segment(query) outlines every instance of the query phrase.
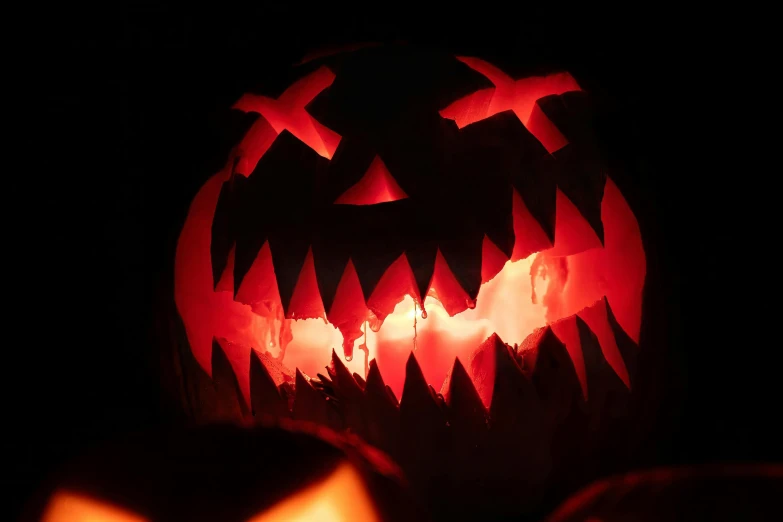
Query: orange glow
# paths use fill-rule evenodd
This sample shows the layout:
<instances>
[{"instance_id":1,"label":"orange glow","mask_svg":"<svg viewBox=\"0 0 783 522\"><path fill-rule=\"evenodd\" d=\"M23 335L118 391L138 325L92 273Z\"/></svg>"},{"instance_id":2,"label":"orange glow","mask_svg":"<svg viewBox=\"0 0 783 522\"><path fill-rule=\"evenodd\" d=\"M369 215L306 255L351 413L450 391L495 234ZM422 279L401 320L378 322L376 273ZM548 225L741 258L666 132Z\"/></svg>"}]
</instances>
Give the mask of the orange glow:
<instances>
[{"instance_id":1,"label":"orange glow","mask_svg":"<svg viewBox=\"0 0 783 522\"><path fill-rule=\"evenodd\" d=\"M353 521L376 522L380 519L358 472L348 464L342 464L323 481L293 495L266 511L252 518L247 522L304 522L308 521L331 522L348 522Z\"/></svg>"},{"instance_id":2,"label":"orange glow","mask_svg":"<svg viewBox=\"0 0 783 522\"><path fill-rule=\"evenodd\" d=\"M334 204L365 205L369 205L395 201L408 198L407 194L402 190L389 172L387 168L380 158L376 156L362 179L350 188L336 200Z\"/></svg>"},{"instance_id":3,"label":"orange glow","mask_svg":"<svg viewBox=\"0 0 783 522\"><path fill-rule=\"evenodd\" d=\"M129 512L107 503L84 496L64 491L57 491L50 500L42 518L41 522L145 522L149 520L139 515Z\"/></svg>"},{"instance_id":4,"label":"orange glow","mask_svg":"<svg viewBox=\"0 0 783 522\"><path fill-rule=\"evenodd\" d=\"M638 223L616 185L607 177L601 208L604 244L567 195L557 188L554 242L549 239L516 190L512 190L512 218L515 241L510 259L485 235L482 246L481 285L476 301L470 299L439 250L435 254L434 267L427 292L422 297L404 251L385 271L370 295L364 295L354 264L349 258L328 311L320 295L312 248L308 252L287 309L283 309L269 241L264 243L234 296L234 249L230 250L225 270L214 288L210 249L212 224L222 184L237 172L247 177L278 134L286 129L325 158L331 158L341 138L315 121L303 107L334 81L335 75L324 66L291 85L277 100L257 95L243 95L234 108L260 114L224 169L206 183L193 200L177 245L175 265L175 300L195 359L211 375L212 340L218 338L235 372L245 401L250 397L249 370L251 349L288 367L312 376L324 370L334 349L352 373L365 374L364 350L355 358L353 352L365 343L390 389L401 396L407 358L415 347L417 360L428 383L438 390L458 356L464 363L484 340L495 332L507 344L520 344L537 328L550 324L571 355L586 395L585 368L573 317L578 314L597 336L606 359L621 379L629 386L628 373L608 321L607 303L622 329L638 344L646 263ZM486 62L471 58L459 59L491 80L495 87L477 92L451 104L439 114L461 127L510 109L551 153L566 142L536 104L541 97L581 89L568 73L514 80ZM360 181L337 198L336 204L370 205L408 198L377 155Z\"/></svg>"},{"instance_id":5,"label":"orange glow","mask_svg":"<svg viewBox=\"0 0 783 522\"><path fill-rule=\"evenodd\" d=\"M513 111L527 129L539 140L549 153L557 151L568 143L566 139L537 105L537 100L550 95L558 95L570 91L582 90L570 74L566 73L553 74L542 77L531 77L518 80L514 80L494 66L477 58L459 57L458 59L491 81L495 87L480 90L454 102L440 112L441 116L455 121L459 129L507 110Z\"/></svg>"},{"instance_id":6,"label":"orange glow","mask_svg":"<svg viewBox=\"0 0 783 522\"><path fill-rule=\"evenodd\" d=\"M513 261L524 259L533 254L551 248L553 245L538 222L532 215L527 208L518 192L514 188L512 191L512 203L513 225L515 241L511 259Z\"/></svg>"},{"instance_id":7,"label":"orange glow","mask_svg":"<svg viewBox=\"0 0 783 522\"><path fill-rule=\"evenodd\" d=\"M295 319L300 318L323 318L325 321L325 312L323 303L318 288L312 252L312 248L310 248L305 259L301 272L290 301L286 317Z\"/></svg>"},{"instance_id":8,"label":"orange glow","mask_svg":"<svg viewBox=\"0 0 783 522\"><path fill-rule=\"evenodd\" d=\"M628 374L608 324L606 306L599 300L605 296L620 326L638 343L641 320L641 302L646 266L638 225L622 195L611 180L607 180L601 208L605 234L604 248L571 202L558 190L555 247L524 258L501 263L492 243L485 240L483 280L498 272L481 286L474 309L441 254L437 253L432 279L422 307L409 264L404 254L390 266L366 302L354 266L349 260L326 320L319 319L323 310L309 253L292 300L293 316L307 318L296 320L284 318L268 243L263 246L234 299L227 282L213 291L209 250L211 222L223 177L222 173L212 178L195 198L177 248L175 297L195 357L211 375L212 336L232 340L226 351L246 400L249 396L249 356L251 348L277 357L285 347L285 365L311 375L322 372L335 348L350 371L364 375L364 357L354 357L353 351L365 341L387 384L400 397L405 373L405 363L414 343L413 313L416 306L416 357L428 382L439 389L456 356L466 362L474 350L494 331L508 344L520 343L537 328L579 314L598 337L606 359L627 386ZM585 372L578 338L568 322L554 326L556 335L567 345L586 393ZM521 253L542 241L540 226L528 228L529 235L520 235L513 251ZM515 198L515 225L520 214L527 214L521 199Z\"/></svg>"}]
</instances>

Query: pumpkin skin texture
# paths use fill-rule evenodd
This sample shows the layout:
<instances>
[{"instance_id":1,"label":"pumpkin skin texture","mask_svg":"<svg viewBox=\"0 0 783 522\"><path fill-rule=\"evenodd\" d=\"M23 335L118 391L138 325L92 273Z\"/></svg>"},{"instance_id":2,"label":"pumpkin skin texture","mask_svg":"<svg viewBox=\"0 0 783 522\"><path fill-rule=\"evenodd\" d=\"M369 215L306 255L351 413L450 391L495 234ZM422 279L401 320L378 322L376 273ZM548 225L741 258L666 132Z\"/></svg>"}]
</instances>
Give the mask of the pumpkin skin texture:
<instances>
[{"instance_id":1,"label":"pumpkin skin texture","mask_svg":"<svg viewBox=\"0 0 783 522\"><path fill-rule=\"evenodd\" d=\"M401 46L367 48L306 60L285 80L239 98L226 122L235 143L223 169L206 182L193 201L177 244L174 293L178 319L175 363L188 413L199 421L230 420L251 424L261 417L289 417L355 433L399 462L415 490L440 518L492 511L500 515L532 512L625 459L640 338L646 261L638 222L606 169L592 133L589 96L567 72L513 78L484 60Z\"/></svg>"},{"instance_id":2,"label":"pumpkin skin texture","mask_svg":"<svg viewBox=\"0 0 783 522\"><path fill-rule=\"evenodd\" d=\"M663 468L630 473L595 482L577 493L567 500L547 518L547 522L565 522L588 521L615 522L630 520L645 522L677 520L708 520L723 521L742 520L755 522L779 520L783 517L779 496L783 488L783 466L772 464L743 465L733 464L712 464L712 465L671 469Z\"/></svg>"},{"instance_id":3,"label":"pumpkin skin texture","mask_svg":"<svg viewBox=\"0 0 783 522\"><path fill-rule=\"evenodd\" d=\"M407 494L397 468L383 456L358 441L339 437L321 428L288 422L284 425L245 429L227 425L220 425L137 436L97 450L75 461L55 477L40 519L49 522L90 520L110 522L183 520L267 522L302 518L345 522L360 513L365 520L421 520L421 514Z\"/></svg>"}]
</instances>

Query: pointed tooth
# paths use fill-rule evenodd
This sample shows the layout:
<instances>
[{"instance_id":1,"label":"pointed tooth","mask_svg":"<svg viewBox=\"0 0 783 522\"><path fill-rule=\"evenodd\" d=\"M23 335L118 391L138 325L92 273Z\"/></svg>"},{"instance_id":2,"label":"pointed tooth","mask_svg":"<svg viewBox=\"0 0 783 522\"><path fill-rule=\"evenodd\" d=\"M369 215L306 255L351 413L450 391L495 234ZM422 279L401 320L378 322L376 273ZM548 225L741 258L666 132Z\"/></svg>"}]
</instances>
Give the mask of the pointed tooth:
<instances>
[{"instance_id":1,"label":"pointed tooth","mask_svg":"<svg viewBox=\"0 0 783 522\"><path fill-rule=\"evenodd\" d=\"M492 397L489 408L490 416L493 420L493 424L503 425L506 421L511 422L515 416L511 410L515 409L516 413L529 419L536 417L536 413L540 413L540 402L536 391L530 378L524 374L517 361L512 350L495 334L495 339L491 346L491 354L494 359L494 368L492 386ZM471 364L471 372L475 374L476 370Z\"/></svg>"},{"instance_id":2,"label":"pointed tooth","mask_svg":"<svg viewBox=\"0 0 783 522\"><path fill-rule=\"evenodd\" d=\"M512 214L512 186L517 178L523 175L529 175L538 161L546 156L546 152L524 126L515 113L507 110L468 126L459 132L459 149L452 169L464 179L459 186L461 204L470 208L478 226L508 259L512 254L514 243L514 232Z\"/></svg>"},{"instance_id":3,"label":"pointed tooth","mask_svg":"<svg viewBox=\"0 0 783 522\"><path fill-rule=\"evenodd\" d=\"M344 276L349 258L349 249L345 242L332 234L315 236L312 247L314 264L319 291L325 311L330 315L341 280Z\"/></svg>"},{"instance_id":4,"label":"pointed tooth","mask_svg":"<svg viewBox=\"0 0 783 522\"><path fill-rule=\"evenodd\" d=\"M586 466L595 469L598 465L611 466L618 458L620 463L625 457L626 448L633 447L632 437L629 431L630 425L627 421L630 413L630 392L605 359L602 353L598 338L583 320L577 317L576 322L579 332L585 360L590 396L585 406L586 418L583 422L586 426L585 433L580 439L579 444L575 444L586 456Z\"/></svg>"},{"instance_id":5,"label":"pointed tooth","mask_svg":"<svg viewBox=\"0 0 783 522\"><path fill-rule=\"evenodd\" d=\"M253 350L256 355L262 363L266 371L274 384L279 387L287 383L293 384L295 380L295 372L292 371L278 360L273 357L267 352L262 353L258 351Z\"/></svg>"},{"instance_id":6,"label":"pointed tooth","mask_svg":"<svg viewBox=\"0 0 783 522\"><path fill-rule=\"evenodd\" d=\"M312 250L312 246L308 250L297 281L292 294L286 314L287 318L299 319L306 318L325 318L325 311L318 287L315 270Z\"/></svg>"},{"instance_id":7,"label":"pointed tooth","mask_svg":"<svg viewBox=\"0 0 783 522\"><path fill-rule=\"evenodd\" d=\"M366 386L366 382L364 378L360 375L357 373L355 371L352 375L357 384L359 385L360 389L364 390Z\"/></svg>"},{"instance_id":8,"label":"pointed tooth","mask_svg":"<svg viewBox=\"0 0 783 522\"><path fill-rule=\"evenodd\" d=\"M577 325L577 320L576 316L569 316L550 325L553 332L565 347L571 361L571 366L574 370L580 384L582 391L583 398L587 401L589 392L587 385L587 380L584 357L582 350L580 334Z\"/></svg>"},{"instance_id":9,"label":"pointed tooth","mask_svg":"<svg viewBox=\"0 0 783 522\"><path fill-rule=\"evenodd\" d=\"M486 464L486 445L488 433L487 413L468 373L457 357L450 372L446 400L448 405L447 412L450 425L450 436L451 442L447 459L449 476L457 483L463 483L485 476L484 471Z\"/></svg>"},{"instance_id":10,"label":"pointed tooth","mask_svg":"<svg viewBox=\"0 0 783 522\"><path fill-rule=\"evenodd\" d=\"M406 255L404 253L389 266L378 282L371 296L367 301L367 306L375 315L378 319L383 320L392 312L397 304L407 295L411 295L420 304L422 299L418 296L417 284Z\"/></svg>"},{"instance_id":11,"label":"pointed tooth","mask_svg":"<svg viewBox=\"0 0 783 522\"><path fill-rule=\"evenodd\" d=\"M494 342L494 375L491 405L489 410L490 422L490 438L489 447L493 449L488 458L494 461L493 475L538 484L548 472L551 464L549 456L549 440L544 421L543 407L533 384L519 367L511 350L501 342Z\"/></svg>"},{"instance_id":12,"label":"pointed tooth","mask_svg":"<svg viewBox=\"0 0 783 522\"><path fill-rule=\"evenodd\" d=\"M392 388L388 385L385 386L388 395L391 401L395 404L399 406L399 401L396 396Z\"/></svg>"},{"instance_id":13,"label":"pointed tooth","mask_svg":"<svg viewBox=\"0 0 783 522\"><path fill-rule=\"evenodd\" d=\"M604 238L603 225L601 219L601 204L606 179L605 168L600 156L600 150L594 137L593 118L588 95L582 91L575 91L556 96L550 96L538 100L538 107L570 143L552 154L556 160L554 172L557 184L560 188L573 203L590 226L602 245Z\"/></svg>"},{"instance_id":14,"label":"pointed tooth","mask_svg":"<svg viewBox=\"0 0 783 522\"><path fill-rule=\"evenodd\" d=\"M365 296L371 296L387 270L404 252L415 236L418 225L416 214L418 208L412 198L394 202L367 206L352 206L338 205L335 213L350 215L349 223L351 256Z\"/></svg>"},{"instance_id":15,"label":"pointed tooth","mask_svg":"<svg viewBox=\"0 0 783 522\"><path fill-rule=\"evenodd\" d=\"M492 335L482 342L476 350L470 355L469 362L469 368L476 390L485 408L490 409L493 392L496 373L497 356L496 352L499 347L507 349L500 337L495 332Z\"/></svg>"},{"instance_id":16,"label":"pointed tooth","mask_svg":"<svg viewBox=\"0 0 783 522\"><path fill-rule=\"evenodd\" d=\"M238 111L233 110L225 114L225 118L218 127L226 134L223 141L226 151L225 155L218 154L214 157L228 157L230 165L226 167L228 181L222 185L217 204L210 210L214 212L214 217L208 221L212 223L211 234L210 253L213 269L213 281L217 282L224 270L227 252L235 238L236 199L233 191L244 187L244 180L236 180L231 171L248 176L255 164L277 135L268 123L257 114L244 114ZM222 166L217 164L209 171L218 171ZM235 147L232 151L228 152L228 147ZM239 142L238 146L233 145Z\"/></svg>"},{"instance_id":17,"label":"pointed tooth","mask_svg":"<svg viewBox=\"0 0 783 522\"><path fill-rule=\"evenodd\" d=\"M366 385L364 389L365 396L369 397L372 396L374 401L385 404L391 408L385 408L390 412L391 409L398 410L399 406L396 398L388 393L389 388L384 381L380 370L375 359L370 361Z\"/></svg>"},{"instance_id":18,"label":"pointed tooth","mask_svg":"<svg viewBox=\"0 0 783 522\"><path fill-rule=\"evenodd\" d=\"M400 404L400 458L402 467L406 470L414 485L426 485L431 482L431 478L443 474L445 443L448 433L444 413L433 398L422 372L412 352L406 365L406 377Z\"/></svg>"},{"instance_id":19,"label":"pointed tooth","mask_svg":"<svg viewBox=\"0 0 783 522\"><path fill-rule=\"evenodd\" d=\"M630 388L630 381L627 369L615 338L615 334L610 325L607 313L607 309L608 305L605 297L592 305L584 309L578 313L578 317L582 319L593 333L597 336L603 356L612 369L628 388ZM589 362L586 359L585 364Z\"/></svg>"},{"instance_id":20,"label":"pointed tooth","mask_svg":"<svg viewBox=\"0 0 783 522\"><path fill-rule=\"evenodd\" d=\"M364 296L371 296L386 270L397 260L404 251L403 247L393 248L385 247L377 244L377 238L364 254L360 248L354 248L351 256Z\"/></svg>"},{"instance_id":21,"label":"pointed tooth","mask_svg":"<svg viewBox=\"0 0 783 522\"><path fill-rule=\"evenodd\" d=\"M312 422L329 427L336 430L340 430L343 427L336 413L324 397L309 384L301 372L297 368L295 387L296 393L293 406L292 417L296 420Z\"/></svg>"},{"instance_id":22,"label":"pointed tooth","mask_svg":"<svg viewBox=\"0 0 783 522\"><path fill-rule=\"evenodd\" d=\"M288 249L293 250L292 256L300 263L304 257L304 252L299 258L299 244L288 246L287 240L308 237L318 223L312 218L316 206L302 203L312 201L317 173L325 170L329 163L288 131L282 131L259 161L252 175L248 178L234 177L234 201L232 209L234 237L237 243L235 273L235 283L239 286L245 273L249 270L265 240L270 240L277 270L281 271L279 284L287 302L302 264L297 266L290 282L287 276L288 267L283 267L280 262L286 260Z\"/></svg>"},{"instance_id":23,"label":"pointed tooth","mask_svg":"<svg viewBox=\"0 0 783 522\"><path fill-rule=\"evenodd\" d=\"M286 405L288 411L290 416L294 406L294 402L296 394L295 385L295 377L290 381L286 381L277 386L281 397Z\"/></svg>"},{"instance_id":24,"label":"pointed tooth","mask_svg":"<svg viewBox=\"0 0 783 522\"><path fill-rule=\"evenodd\" d=\"M340 404L346 427L361 436L365 433L364 423L363 398L363 393L361 389L354 379L350 372L333 350L331 361L331 367L334 374L335 392Z\"/></svg>"},{"instance_id":25,"label":"pointed tooth","mask_svg":"<svg viewBox=\"0 0 783 522\"><path fill-rule=\"evenodd\" d=\"M476 229L470 232L466 231L459 239L441 240L439 244L439 248L453 275L470 299L476 300L481 284L482 246L484 234Z\"/></svg>"},{"instance_id":26,"label":"pointed tooth","mask_svg":"<svg viewBox=\"0 0 783 522\"><path fill-rule=\"evenodd\" d=\"M435 402L440 409L444 410L446 405L443 395L436 391L432 385L428 383L428 388L431 396Z\"/></svg>"},{"instance_id":27,"label":"pointed tooth","mask_svg":"<svg viewBox=\"0 0 783 522\"><path fill-rule=\"evenodd\" d=\"M298 282L303 274L303 269L310 250L310 239L308 234L303 237L294 230L278 231L270 235L269 242L277 284L281 302L288 318L292 318L290 304Z\"/></svg>"},{"instance_id":28,"label":"pointed tooth","mask_svg":"<svg viewBox=\"0 0 783 522\"><path fill-rule=\"evenodd\" d=\"M321 373L317 373L316 375L318 380L325 386L332 387L333 383L330 377L325 376Z\"/></svg>"},{"instance_id":29,"label":"pointed tooth","mask_svg":"<svg viewBox=\"0 0 783 522\"><path fill-rule=\"evenodd\" d=\"M436 258L438 249L436 240L423 240L416 245L407 248L405 254L411 267L418 291L418 295L424 299L428 291L434 274Z\"/></svg>"},{"instance_id":30,"label":"pointed tooth","mask_svg":"<svg viewBox=\"0 0 783 522\"><path fill-rule=\"evenodd\" d=\"M516 115L509 111L497 114L488 120L494 120L499 137L494 141L500 149L498 159L488 157L486 161L499 162L498 169L502 169L507 178L523 203L526 211L533 219L550 242L554 241L556 209L555 204L556 181L552 175L554 159L541 144L525 127ZM516 228L513 235L519 237ZM512 200L507 204L512 207Z\"/></svg>"},{"instance_id":31,"label":"pointed tooth","mask_svg":"<svg viewBox=\"0 0 783 522\"><path fill-rule=\"evenodd\" d=\"M619 407L623 397L627 398L629 390L616 373L603 355L598 336L593 332L584 320L577 316L575 320L579 335L585 362L586 375L590 392L588 403L589 409L597 415L609 415L613 413L609 409ZM606 404L607 397L612 394L611 404Z\"/></svg>"},{"instance_id":32,"label":"pointed tooth","mask_svg":"<svg viewBox=\"0 0 783 522\"><path fill-rule=\"evenodd\" d=\"M218 419L240 422L248 413L237 378L228 358L219 342L216 339L213 343L212 356L212 379L216 392L216 412Z\"/></svg>"},{"instance_id":33,"label":"pointed tooth","mask_svg":"<svg viewBox=\"0 0 783 522\"><path fill-rule=\"evenodd\" d=\"M328 376L327 380L323 382L328 382L330 386L334 386L337 378L336 372L334 366L330 364L331 365L326 367L326 368ZM319 376L322 374L318 374Z\"/></svg>"},{"instance_id":34,"label":"pointed tooth","mask_svg":"<svg viewBox=\"0 0 783 522\"><path fill-rule=\"evenodd\" d=\"M547 431L550 434L554 433L558 425L566 419L573 410L578 410L584 402L581 384L574 369L573 363L564 343L556 336L552 328L548 326L537 331L532 334L536 344L532 346L528 343L524 343L520 351L525 350L523 357L526 363L534 361L532 373L532 381L543 406Z\"/></svg>"},{"instance_id":35,"label":"pointed tooth","mask_svg":"<svg viewBox=\"0 0 783 522\"><path fill-rule=\"evenodd\" d=\"M554 248L547 253L551 256L570 256L594 248L600 248L602 244L594 229L570 199L558 187L557 194L557 218Z\"/></svg>"},{"instance_id":36,"label":"pointed tooth","mask_svg":"<svg viewBox=\"0 0 783 522\"><path fill-rule=\"evenodd\" d=\"M546 341L545 337L553 334L550 328L543 327L535 330L525 338L518 348L515 359L518 363L524 375L532 382L534 370L536 365L539 350L539 346Z\"/></svg>"},{"instance_id":37,"label":"pointed tooth","mask_svg":"<svg viewBox=\"0 0 783 522\"><path fill-rule=\"evenodd\" d=\"M428 292L434 294L441 303L449 315L453 316L467 309L469 296L462 287L452 272L447 262L439 250L437 250L432 279L431 286Z\"/></svg>"},{"instance_id":38,"label":"pointed tooth","mask_svg":"<svg viewBox=\"0 0 783 522\"><path fill-rule=\"evenodd\" d=\"M233 276L235 253L235 245L233 245L229 252L223 272L215 286L215 292L232 292L233 296L234 286L234 280Z\"/></svg>"},{"instance_id":39,"label":"pointed tooth","mask_svg":"<svg viewBox=\"0 0 783 522\"><path fill-rule=\"evenodd\" d=\"M278 388L258 353L251 349L250 372L250 392L252 411L253 416L268 415L275 417L288 417L290 414L287 404L281 396Z\"/></svg>"},{"instance_id":40,"label":"pointed tooth","mask_svg":"<svg viewBox=\"0 0 783 522\"><path fill-rule=\"evenodd\" d=\"M534 253L549 249L553 246L553 242L536 219L529 211L521 197L515 188L512 195L513 221L514 234L515 238L514 247L511 259L513 261L524 259ZM554 237L554 208L553 211L553 219L551 236Z\"/></svg>"},{"instance_id":41,"label":"pointed tooth","mask_svg":"<svg viewBox=\"0 0 783 522\"><path fill-rule=\"evenodd\" d=\"M485 234L482 246L481 280L483 284L494 278L503 268L509 257L497 247L487 235Z\"/></svg>"},{"instance_id":42,"label":"pointed tooth","mask_svg":"<svg viewBox=\"0 0 783 522\"><path fill-rule=\"evenodd\" d=\"M278 294L276 281L269 245L264 234L253 240L239 241L235 245L234 252L233 285L235 300L244 302L239 296L243 294L246 299L252 300L254 294L258 294L257 289L274 286L274 293Z\"/></svg>"},{"instance_id":43,"label":"pointed tooth","mask_svg":"<svg viewBox=\"0 0 783 522\"><path fill-rule=\"evenodd\" d=\"M258 252L255 260L240 283L237 279L237 270L235 264L234 283L236 289L235 301L251 306L254 312L268 317L271 311L282 318L282 308L274 270L271 251L267 241Z\"/></svg>"},{"instance_id":44,"label":"pointed tooth","mask_svg":"<svg viewBox=\"0 0 783 522\"><path fill-rule=\"evenodd\" d=\"M399 407L395 398L389 396L388 388L384 383L381 373L375 361L373 359L369 364L367 383L364 390L366 419L366 434L368 442L386 452L394 458L398 458L399 453L400 423Z\"/></svg>"},{"instance_id":45,"label":"pointed tooth","mask_svg":"<svg viewBox=\"0 0 783 522\"><path fill-rule=\"evenodd\" d=\"M606 300L607 318L625 367L626 367L629 381L629 388L633 389L637 377L639 357L639 346L624 330L616 318L608 300Z\"/></svg>"},{"instance_id":46,"label":"pointed tooth","mask_svg":"<svg viewBox=\"0 0 783 522\"><path fill-rule=\"evenodd\" d=\"M368 316L368 311L362 289L352 261L348 260L336 292L333 303L327 315L329 322L337 328L343 336L344 340L343 348L346 356L353 356L353 349L354 341L363 335L362 325Z\"/></svg>"},{"instance_id":47,"label":"pointed tooth","mask_svg":"<svg viewBox=\"0 0 783 522\"><path fill-rule=\"evenodd\" d=\"M446 400L449 407L449 418L452 425L455 438L471 443L479 438L486 430L487 413L483 403L468 373L457 357L450 374L448 390Z\"/></svg>"},{"instance_id":48,"label":"pointed tooth","mask_svg":"<svg viewBox=\"0 0 783 522\"><path fill-rule=\"evenodd\" d=\"M404 412L417 415L427 411L432 412L435 403L429 390L428 385L414 354L411 351L406 366L406 375L402 397L400 403L401 412Z\"/></svg>"}]
</instances>

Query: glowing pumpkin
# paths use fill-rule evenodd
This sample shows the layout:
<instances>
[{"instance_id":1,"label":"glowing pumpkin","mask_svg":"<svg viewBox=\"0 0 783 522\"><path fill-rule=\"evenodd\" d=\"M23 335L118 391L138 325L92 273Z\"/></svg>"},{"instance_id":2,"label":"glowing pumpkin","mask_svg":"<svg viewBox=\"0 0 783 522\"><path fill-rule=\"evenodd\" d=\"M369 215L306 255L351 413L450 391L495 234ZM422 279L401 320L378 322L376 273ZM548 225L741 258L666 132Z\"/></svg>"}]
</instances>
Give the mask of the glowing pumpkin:
<instances>
[{"instance_id":1,"label":"glowing pumpkin","mask_svg":"<svg viewBox=\"0 0 783 522\"><path fill-rule=\"evenodd\" d=\"M48 491L48 500L37 509L40 522L145 522L159 520L265 522L317 520L326 522L418 520L421 515L405 491L396 468L381 455L360 443L288 423L285 427L270 427L248 430L225 426L147 434L110 445L76 460L58 476Z\"/></svg>"},{"instance_id":2,"label":"glowing pumpkin","mask_svg":"<svg viewBox=\"0 0 783 522\"><path fill-rule=\"evenodd\" d=\"M289 416L355 432L394 457L429 501L460 511L463 502L507 504L541 496L555 475L574 485L584 469L593 469L604 456L598 449L612 451L611 425L624 411L641 324L646 261L637 220L605 168L591 129L589 97L568 72L514 79L486 61L403 46L366 48L304 61L282 90L247 94L237 101L232 114L242 136L221 170L205 183L192 202L176 249L174 297L189 347L180 351L185 394L194 417L248 419L261 415Z\"/></svg>"}]
</instances>

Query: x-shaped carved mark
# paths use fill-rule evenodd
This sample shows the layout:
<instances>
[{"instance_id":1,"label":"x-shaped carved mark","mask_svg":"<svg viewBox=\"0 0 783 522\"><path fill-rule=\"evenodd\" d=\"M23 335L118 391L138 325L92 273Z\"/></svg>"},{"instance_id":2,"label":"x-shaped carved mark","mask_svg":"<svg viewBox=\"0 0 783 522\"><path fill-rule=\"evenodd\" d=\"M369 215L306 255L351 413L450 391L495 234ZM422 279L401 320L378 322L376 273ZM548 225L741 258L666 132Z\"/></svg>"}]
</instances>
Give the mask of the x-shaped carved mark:
<instances>
[{"instance_id":1,"label":"x-shaped carved mark","mask_svg":"<svg viewBox=\"0 0 783 522\"><path fill-rule=\"evenodd\" d=\"M458 59L490 80L496 87L479 90L454 102L440 112L441 116L455 121L460 128L508 110L513 111L523 124L542 144L550 154L565 146L568 142L535 102L545 96L562 94L569 91L577 91L582 90L573 77L566 72L514 80L495 66L476 58L458 57Z\"/></svg>"},{"instance_id":2,"label":"x-shaped carved mark","mask_svg":"<svg viewBox=\"0 0 783 522\"><path fill-rule=\"evenodd\" d=\"M235 171L246 176L250 175L259 160L281 132L287 130L323 157L331 159L340 141L341 136L320 124L305 110L305 106L321 92L333 83L335 76L328 68L322 67L295 82L276 100L262 95L244 94L232 108L247 112L259 113L263 118L256 121L247 133L236 151L237 163Z\"/></svg>"}]
</instances>

